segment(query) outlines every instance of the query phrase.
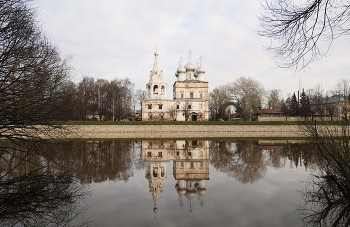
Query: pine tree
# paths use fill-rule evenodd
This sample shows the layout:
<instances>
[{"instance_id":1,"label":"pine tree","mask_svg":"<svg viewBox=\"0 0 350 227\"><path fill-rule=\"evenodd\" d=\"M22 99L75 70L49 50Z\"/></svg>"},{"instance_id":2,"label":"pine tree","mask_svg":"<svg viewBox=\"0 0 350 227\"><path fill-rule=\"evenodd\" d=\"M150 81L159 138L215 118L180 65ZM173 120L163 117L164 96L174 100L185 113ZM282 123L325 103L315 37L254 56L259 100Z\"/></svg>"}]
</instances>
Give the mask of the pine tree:
<instances>
[{"instance_id":1,"label":"pine tree","mask_svg":"<svg viewBox=\"0 0 350 227\"><path fill-rule=\"evenodd\" d=\"M289 110L289 115L292 116L298 116L299 114L299 106L295 93L293 93L293 96L292 94Z\"/></svg>"},{"instance_id":2,"label":"pine tree","mask_svg":"<svg viewBox=\"0 0 350 227\"><path fill-rule=\"evenodd\" d=\"M300 105L300 109L299 113L301 117L302 116L306 119L309 114L311 109L309 99L309 98L305 93L303 88L302 94L301 92Z\"/></svg>"}]
</instances>

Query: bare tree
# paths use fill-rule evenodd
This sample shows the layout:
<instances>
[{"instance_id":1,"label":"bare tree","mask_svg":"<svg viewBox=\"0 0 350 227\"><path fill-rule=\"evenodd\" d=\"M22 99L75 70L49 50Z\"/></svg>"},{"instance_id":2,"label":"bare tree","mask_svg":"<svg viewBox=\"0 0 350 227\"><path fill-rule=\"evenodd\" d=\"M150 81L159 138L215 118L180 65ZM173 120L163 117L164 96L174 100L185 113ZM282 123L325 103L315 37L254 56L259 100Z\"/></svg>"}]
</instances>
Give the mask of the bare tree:
<instances>
[{"instance_id":1,"label":"bare tree","mask_svg":"<svg viewBox=\"0 0 350 227\"><path fill-rule=\"evenodd\" d=\"M28 138L39 139L42 135L49 136L56 131L51 128L57 128L57 120L61 119L65 119L66 113L64 103L66 99L63 92L64 88L69 76L70 67L67 59L62 59L58 49L55 45L45 37L43 33L37 25L35 19L36 9L30 8L28 1L24 0L11 0L7 1L0 1L0 123L0 137L4 137L10 139L26 139Z\"/></svg>"},{"instance_id":2,"label":"bare tree","mask_svg":"<svg viewBox=\"0 0 350 227\"><path fill-rule=\"evenodd\" d=\"M336 84L335 89L333 92L335 97L337 97L339 106L338 107L340 112L339 113L339 114L342 118L347 119L349 118L349 114L350 92L350 80L347 78L343 78L339 80L338 80Z\"/></svg>"},{"instance_id":3,"label":"bare tree","mask_svg":"<svg viewBox=\"0 0 350 227\"><path fill-rule=\"evenodd\" d=\"M177 117L177 105L175 104L171 106L170 106L169 110L170 114L170 118L171 117L173 121L176 121Z\"/></svg>"},{"instance_id":4,"label":"bare tree","mask_svg":"<svg viewBox=\"0 0 350 227\"><path fill-rule=\"evenodd\" d=\"M228 91L228 86L226 85L222 85L212 89L214 90L209 93L209 97L210 115L212 120L216 120L219 118L224 118L225 113L225 109L227 105L227 104L231 102L230 97Z\"/></svg>"},{"instance_id":5,"label":"bare tree","mask_svg":"<svg viewBox=\"0 0 350 227\"><path fill-rule=\"evenodd\" d=\"M323 115L325 110L324 101L324 89L319 85L321 84L317 84L314 89L310 89L306 92L308 95L310 102L310 107L312 119L313 121L313 117L317 114L321 116Z\"/></svg>"},{"instance_id":6,"label":"bare tree","mask_svg":"<svg viewBox=\"0 0 350 227\"><path fill-rule=\"evenodd\" d=\"M342 35L349 33L349 27L348 23L350 15L350 8L349 1L337 0L317 0L303 1L271 0L273 1L266 0L263 6L265 11L259 18L262 29L257 34L271 39L271 45L266 48L276 54L277 59L277 64L281 67L301 69L308 65L311 62L326 54L334 39ZM326 42L326 48L322 50L321 46Z\"/></svg>"},{"instance_id":7,"label":"bare tree","mask_svg":"<svg viewBox=\"0 0 350 227\"><path fill-rule=\"evenodd\" d=\"M314 151L315 160L318 166L318 170L312 177L301 194L303 199L299 211L300 218L305 224L305 226L350 226L349 208L350 194L350 177L349 173L350 165L350 152L349 141L350 137L349 130L349 121L343 120L337 125L328 125L322 124L318 125L316 121L314 125L307 123L301 127L307 136L312 139L312 143Z\"/></svg>"},{"instance_id":8,"label":"bare tree","mask_svg":"<svg viewBox=\"0 0 350 227\"><path fill-rule=\"evenodd\" d=\"M240 77L230 84L228 86L229 93L231 97L231 99L239 104L242 117L246 119L251 119L252 114L260 109L262 104L262 100L265 94L265 90L262 84L258 81L252 78L248 77Z\"/></svg>"},{"instance_id":9,"label":"bare tree","mask_svg":"<svg viewBox=\"0 0 350 227\"><path fill-rule=\"evenodd\" d=\"M185 121L188 121L191 115L192 104L193 103L187 100L184 104L183 102L182 109L182 111L185 117Z\"/></svg>"},{"instance_id":10,"label":"bare tree","mask_svg":"<svg viewBox=\"0 0 350 227\"><path fill-rule=\"evenodd\" d=\"M350 80L347 78L341 78L343 79L338 80L336 84L334 92L335 94L336 95L343 98L345 100L343 101L348 101L350 97Z\"/></svg>"},{"instance_id":11,"label":"bare tree","mask_svg":"<svg viewBox=\"0 0 350 227\"><path fill-rule=\"evenodd\" d=\"M269 109L280 110L281 110L282 100L283 99L282 95L282 91L279 89L273 89L268 91L267 92L267 106Z\"/></svg>"},{"instance_id":12,"label":"bare tree","mask_svg":"<svg viewBox=\"0 0 350 227\"><path fill-rule=\"evenodd\" d=\"M145 90L137 89L134 95L134 100L135 104L133 105L138 106L135 108L140 108L141 112L142 110L142 102L146 97L147 94Z\"/></svg>"}]
</instances>

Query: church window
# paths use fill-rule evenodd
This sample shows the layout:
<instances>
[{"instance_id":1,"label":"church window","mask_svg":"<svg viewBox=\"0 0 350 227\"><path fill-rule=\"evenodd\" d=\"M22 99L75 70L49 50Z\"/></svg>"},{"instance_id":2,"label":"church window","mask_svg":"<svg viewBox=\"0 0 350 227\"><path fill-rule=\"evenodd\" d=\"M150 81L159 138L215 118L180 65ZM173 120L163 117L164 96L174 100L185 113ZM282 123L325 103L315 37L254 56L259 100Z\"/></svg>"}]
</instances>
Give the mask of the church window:
<instances>
[{"instance_id":1,"label":"church window","mask_svg":"<svg viewBox=\"0 0 350 227\"><path fill-rule=\"evenodd\" d=\"M191 91L190 96L190 98L193 98L193 93Z\"/></svg>"},{"instance_id":2,"label":"church window","mask_svg":"<svg viewBox=\"0 0 350 227\"><path fill-rule=\"evenodd\" d=\"M188 109L191 109L191 105L188 105Z\"/></svg>"},{"instance_id":3,"label":"church window","mask_svg":"<svg viewBox=\"0 0 350 227\"><path fill-rule=\"evenodd\" d=\"M200 94L200 98L202 99L202 94Z\"/></svg>"},{"instance_id":4,"label":"church window","mask_svg":"<svg viewBox=\"0 0 350 227\"><path fill-rule=\"evenodd\" d=\"M158 168L154 168L153 171L153 177L157 177L158 175Z\"/></svg>"},{"instance_id":5,"label":"church window","mask_svg":"<svg viewBox=\"0 0 350 227\"><path fill-rule=\"evenodd\" d=\"M182 92L181 97L182 99L184 96Z\"/></svg>"},{"instance_id":6,"label":"church window","mask_svg":"<svg viewBox=\"0 0 350 227\"><path fill-rule=\"evenodd\" d=\"M164 168L161 168L161 177L164 177L165 173L165 172Z\"/></svg>"},{"instance_id":7,"label":"church window","mask_svg":"<svg viewBox=\"0 0 350 227\"><path fill-rule=\"evenodd\" d=\"M159 106L159 109L162 109L162 104L157 105Z\"/></svg>"},{"instance_id":8,"label":"church window","mask_svg":"<svg viewBox=\"0 0 350 227\"><path fill-rule=\"evenodd\" d=\"M152 109L152 104L148 104L148 109Z\"/></svg>"},{"instance_id":9,"label":"church window","mask_svg":"<svg viewBox=\"0 0 350 227\"><path fill-rule=\"evenodd\" d=\"M176 105L176 109L179 109L179 105Z\"/></svg>"},{"instance_id":10,"label":"church window","mask_svg":"<svg viewBox=\"0 0 350 227\"><path fill-rule=\"evenodd\" d=\"M162 87L161 85L161 93L164 93L164 89L165 90L163 85Z\"/></svg>"},{"instance_id":11,"label":"church window","mask_svg":"<svg viewBox=\"0 0 350 227\"><path fill-rule=\"evenodd\" d=\"M191 166L190 169L194 169L194 162L191 162Z\"/></svg>"},{"instance_id":12,"label":"church window","mask_svg":"<svg viewBox=\"0 0 350 227\"><path fill-rule=\"evenodd\" d=\"M158 86L156 85L154 85L153 92L154 94L158 94Z\"/></svg>"},{"instance_id":13,"label":"church window","mask_svg":"<svg viewBox=\"0 0 350 227\"><path fill-rule=\"evenodd\" d=\"M151 157L151 152L147 152L147 157Z\"/></svg>"},{"instance_id":14,"label":"church window","mask_svg":"<svg viewBox=\"0 0 350 227\"><path fill-rule=\"evenodd\" d=\"M162 154L162 152L158 152L158 157L163 157Z\"/></svg>"}]
</instances>

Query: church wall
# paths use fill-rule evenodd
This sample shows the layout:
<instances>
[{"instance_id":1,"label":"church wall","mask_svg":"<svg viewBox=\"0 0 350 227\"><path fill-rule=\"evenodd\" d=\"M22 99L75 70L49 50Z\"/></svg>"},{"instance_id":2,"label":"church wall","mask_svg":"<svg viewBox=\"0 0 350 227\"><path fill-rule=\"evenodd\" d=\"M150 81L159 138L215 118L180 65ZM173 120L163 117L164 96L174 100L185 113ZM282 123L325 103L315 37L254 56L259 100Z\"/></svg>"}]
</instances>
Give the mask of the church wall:
<instances>
[{"instance_id":1,"label":"church wall","mask_svg":"<svg viewBox=\"0 0 350 227\"><path fill-rule=\"evenodd\" d=\"M149 99L151 100L144 99L142 103L142 120L145 121L160 121L164 120L165 121L169 121L171 120L169 111L170 105L171 100L159 99ZM161 108L160 110L160 106L161 104Z\"/></svg>"},{"instance_id":2,"label":"church wall","mask_svg":"<svg viewBox=\"0 0 350 227\"><path fill-rule=\"evenodd\" d=\"M198 81L194 82L186 81L178 81L174 83L173 88L173 98L176 99L181 99L186 98L186 99L190 98L207 100L209 99L208 94L208 82Z\"/></svg>"}]
</instances>

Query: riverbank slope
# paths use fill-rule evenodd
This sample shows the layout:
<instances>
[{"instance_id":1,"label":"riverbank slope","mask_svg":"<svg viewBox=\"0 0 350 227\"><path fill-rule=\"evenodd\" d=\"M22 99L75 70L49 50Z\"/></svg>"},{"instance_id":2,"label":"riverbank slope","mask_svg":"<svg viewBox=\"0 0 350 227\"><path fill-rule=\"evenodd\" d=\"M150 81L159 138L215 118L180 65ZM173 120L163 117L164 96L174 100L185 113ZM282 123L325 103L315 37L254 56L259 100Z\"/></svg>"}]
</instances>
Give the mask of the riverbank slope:
<instances>
[{"instance_id":1,"label":"riverbank slope","mask_svg":"<svg viewBox=\"0 0 350 227\"><path fill-rule=\"evenodd\" d=\"M245 137L304 137L304 134L297 125L70 125L67 127L73 131L68 137L83 138L202 138Z\"/></svg>"}]
</instances>

